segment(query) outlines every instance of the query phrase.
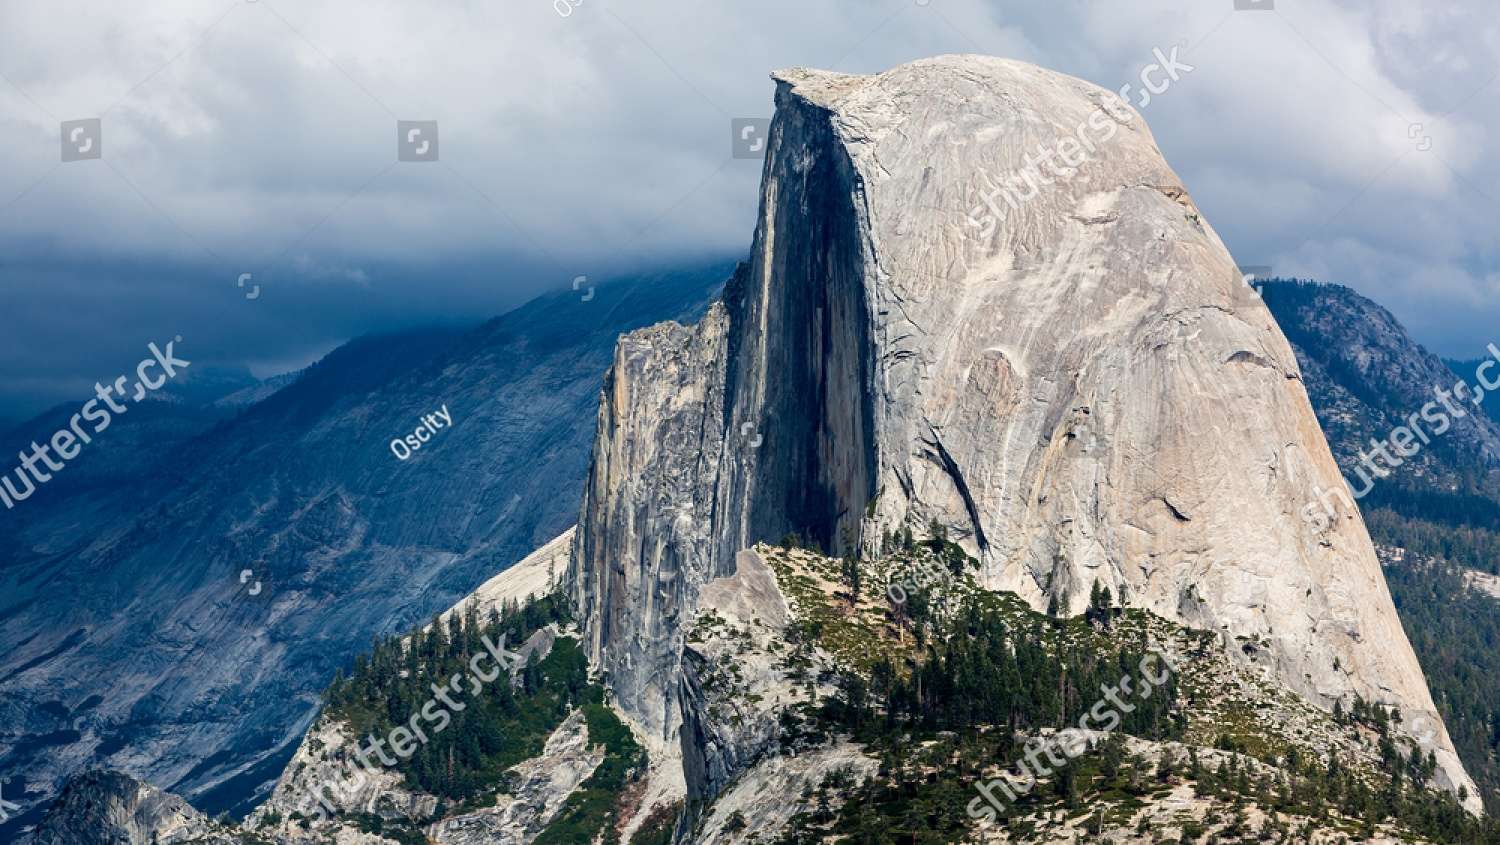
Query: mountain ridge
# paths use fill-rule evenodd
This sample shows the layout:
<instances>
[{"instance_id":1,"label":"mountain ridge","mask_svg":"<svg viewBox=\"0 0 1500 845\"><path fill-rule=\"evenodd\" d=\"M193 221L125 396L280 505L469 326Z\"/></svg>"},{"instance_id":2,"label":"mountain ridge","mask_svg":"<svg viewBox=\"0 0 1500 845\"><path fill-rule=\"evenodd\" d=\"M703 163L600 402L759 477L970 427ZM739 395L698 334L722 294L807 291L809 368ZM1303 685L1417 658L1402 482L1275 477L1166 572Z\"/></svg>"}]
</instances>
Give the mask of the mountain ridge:
<instances>
[{"instance_id":1,"label":"mountain ridge","mask_svg":"<svg viewBox=\"0 0 1500 845\"><path fill-rule=\"evenodd\" d=\"M154 484L143 509L132 486L105 485L87 495L24 502L0 527L16 553L0 573L7 598L0 633L17 647L0 657L0 709L11 727L0 736L0 761L29 779L7 791L9 801L46 794L68 775L102 765L130 769L217 811L246 804L280 770L317 710L316 695L328 677L378 634L406 628L466 594L505 563L571 525L598 382L618 332L666 315L693 316L721 283L728 264L602 283L587 302L571 291L546 296L463 334L442 330L353 342L307 370L296 382L159 457L149 475ZM387 444L446 402L454 414L454 431L405 463L392 456ZM79 524L93 525L85 542L72 539ZM447 478L478 479L478 485L454 487Z\"/></svg>"}]
</instances>

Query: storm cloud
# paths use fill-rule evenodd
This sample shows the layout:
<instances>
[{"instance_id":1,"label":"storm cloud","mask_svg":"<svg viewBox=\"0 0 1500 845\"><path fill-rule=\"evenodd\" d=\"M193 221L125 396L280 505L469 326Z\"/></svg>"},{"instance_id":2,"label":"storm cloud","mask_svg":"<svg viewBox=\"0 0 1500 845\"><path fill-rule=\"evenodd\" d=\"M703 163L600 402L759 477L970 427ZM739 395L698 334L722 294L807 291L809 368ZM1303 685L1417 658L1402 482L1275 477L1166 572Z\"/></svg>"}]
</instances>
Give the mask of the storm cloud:
<instances>
[{"instance_id":1,"label":"storm cloud","mask_svg":"<svg viewBox=\"0 0 1500 845\"><path fill-rule=\"evenodd\" d=\"M759 162L731 157L731 119L770 116L773 68L804 65L861 73L940 53L985 53L1032 61L1115 89L1136 79L1156 49L1176 50L1195 69L1142 111L1165 154L1239 262L1349 285L1387 305L1435 352L1477 355L1500 324L1495 207L1500 173L1487 151L1499 122L1500 25L1480 0L1432 4L1275 0L1273 10L1235 11L1235 0L1040 3L969 0L765 0L756 4L601 0L518 0L427 3L331 0L160 0L124 5L65 0L0 6L0 307L0 417L88 394L91 383L131 362L148 339L182 334L200 359L270 371L298 366L351 335L420 323L480 321L534 294L637 269L738 255L747 249L756 211ZM397 120L438 121L439 161L397 162ZM102 158L60 162L60 123L98 117Z\"/></svg>"}]
</instances>

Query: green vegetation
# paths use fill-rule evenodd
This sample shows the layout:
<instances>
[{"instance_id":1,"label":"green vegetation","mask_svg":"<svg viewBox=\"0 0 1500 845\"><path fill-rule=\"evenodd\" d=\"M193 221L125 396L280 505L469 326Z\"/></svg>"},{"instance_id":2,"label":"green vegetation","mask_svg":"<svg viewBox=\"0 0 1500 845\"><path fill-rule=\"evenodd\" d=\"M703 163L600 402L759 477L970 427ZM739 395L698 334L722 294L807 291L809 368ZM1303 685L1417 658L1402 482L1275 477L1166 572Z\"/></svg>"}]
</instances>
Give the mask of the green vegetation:
<instances>
[{"instance_id":1,"label":"green vegetation","mask_svg":"<svg viewBox=\"0 0 1500 845\"><path fill-rule=\"evenodd\" d=\"M829 589L849 562L774 554L769 560L801 621L794 630L794 657L804 636L831 650L845 651L857 640L868 657L838 676L839 694L786 726L788 741L818 743L847 734L880 762L877 775L860 781L844 770L808 792L779 845L836 839L847 843L942 843L959 841L970 832L977 784L1025 758L1024 737L1072 726L1100 700L1101 684L1116 688L1121 678L1141 679L1141 661L1154 640L1175 642L1182 672L1146 696L1131 696L1119 728L1059 768L998 817L1014 837L1024 837L1068 820L1092 833L1124 825L1171 790L1187 785L1214 807L1203 823L1179 820L1185 842L1202 841L1211 828L1217 841L1297 842L1307 832L1280 821L1253 830L1243 810L1248 806L1315 821L1356 837L1389 826L1441 843L1500 844L1500 826L1471 818L1452 797L1432 789L1436 758L1411 748L1393 729L1400 715L1359 701L1332 717L1307 709L1323 728L1369 750L1371 763L1357 763L1318 740L1298 745L1277 734L1274 690L1254 685L1242 691L1211 656L1218 650L1213 635L1179 629L1140 611L1121 611L1104 587L1095 587L1083 618L1055 619L1032 612L1015 596L979 591L960 570L910 579L909 574L947 557L935 548L900 546L897 559L862 564L866 570L917 583L906 603L889 601L884 616ZM1158 743L1143 746L1125 735Z\"/></svg>"},{"instance_id":2,"label":"green vegetation","mask_svg":"<svg viewBox=\"0 0 1500 845\"><path fill-rule=\"evenodd\" d=\"M1454 491L1415 488L1405 481L1377 484L1360 504L1362 512L1371 513L1384 511L1400 520L1399 524L1387 519L1382 522L1381 528L1390 531L1392 539L1421 544L1425 553L1439 554L1439 549L1446 549L1473 568L1488 572L1498 572L1496 553L1500 548L1496 538L1500 533L1500 504L1491 497L1497 494L1483 491L1483 480L1469 471L1462 490Z\"/></svg>"},{"instance_id":3,"label":"green vegetation","mask_svg":"<svg viewBox=\"0 0 1500 845\"><path fill-rule=\"evenodd\" d=\"M1375 485L1359 505L1374 540L1441 561L1435 565L1413 560L1386 569L1387 579L1406 632L1415 649L1458 752L1491 813L1500 812L1500 649L1500 604L1465 585L1462 569L1500 575L1500 474L1471 438L1457 430L1438 436ZM1399 363L1359 357L1360 345L1344 342L1343 311L1355 318L1364 311L1347 289L1301 282L1275 282L1264 287L1265 299L1289 340L1337 386L1308 385L1321 422L1346 475L1353 479L1354 465L1371 437L1385 438L1433 397L1431 384L1407 381ZM1472 384L1479 361L1449 362L1454 378ZM1486 409L1494 420L1497 397L1491 394Z\"/></svg>"},{"instance_id":4,"label":"green vegetation","mask_svg":"<svg viewBox=\"0 0 1500 845\"><path fill-rule=\"evenodd\" d=\"M678 802L658 807L645 819L631 841L629 845L671 845L672 837L684 805ZM744 825L742 816L739 829L743 829Z\"/></svg>"},{"instance_id":5,"label":"green vegetation","mask_svg":"<svg viewBox=\"0 0 1500 845\"><path fill-rule=\"evenodd\" d=\"M615 826L618 816L618 802L625 786L646 761L646 754L635 741L630 731L604 703L596 687L590 690L591 699L584 706L590 744L604 744L606 756L594 773L567 799L558 815L536 839L533 845L589 845L604 830L604 843L618 843Z\"/></svg>"},{"instance_id":6,"label":"green vegetation","mask_svg":"<svg viewBox=\"0 0 1500 845\"><path fill-rule=\"evenodd\" d=\"M1467 569L1500 575L1500 531L1453 523L1450 517L1456 512L1448 508L1449 521L1439 522L1403 516L1392 509L1364 507L1366 523L1373 537L1379 542L1402 547L1420 555L1440 558ZM1406 511L1417 511L1417 507L1406 507Z\"/></svg>"},{"instance_id":7,"label":"green vegetation","mask_svg":"<svg viewBox=\"0 0 1500 845\"><path fill-rule=\"evenodd\" d=\"M873 670L868 693L861 690L862 680L855 677L845 684L846 697L857 706L841 716L846 728L861 729L872 703L877 705L886 727L899 726L929 730L956 730L999 725L1010 731L1074 725L1099 701L1103 688L1117 688L1123 678L1139 687L1145 648L1120 648L1101 637L1063 635L1069 627L1037 616L1026 629L1013 627L1010 614L975 597L966 602L954 620L929 641L924 655L910 667L898 667L883 657ZM1179 734L1183 723L1170 712L1176 697L1175 679L1168 679L1167 685L1141 700L1132 699L1134 712L1122 714L1124 731L1142 736L1163 737Z\"/></svg>"},{"instance_id":8,"label":"green vegetation","mask_svg":"<svg viewBox=\"0 0 1500 845\"><path fill-rule=\"evenodd\" d=\"M1471 384L1477 381L1476 375L1479 368L1488 359L1456 360L1445 360L1444 362L1452 372L1463 378L1470 380ZM1500 421L1500 395L1493 391L1487 391L1483 398L1482 405L1486 413L1494 420Z\"/></svg>"},{"instance_id":9,"label":"green vegetation","mask_svg":"<svg viewBox=\"0 0 1500 845\"><path fill-rule=\"evenodd\" d=\"M362 813L349 817L355 827L362 832L375 834L403 845L428 845L429 840L419 827L408 822L389 820L371 813Z\"/></svg>"},{"instance_id":10,"label":"green vegetation","mask_svg":"<svg viewBox=\"0 0 1500 845\"><path fill-rule=\"evenodd\" d=\"M1334 380L1371 409L1384 409L1388 399L1377 385L1373 385L1356 364L1346 359L1344 350L1335 348L1325 341L1320 327L1302 315L1321 313L1326 309L1325 298L1344 296L1347 290L1338 286L1298 280L1277 280L1266 283L1259 287L1263 300L1275 316L1282 331L1289 341L1320 364Z\"/></svg>"},{"instance_id":11,"label":"green vegetation","mask_svg":"<svg viewBox=\"0 0 1500 845\"><path fill-rule=\"evenodd\" d=\"M908 559L922 551L928 553L954 576L962 575L967 569L978 566L978 561L967 554L960 545L949 540L946 527L934 519L928 525L928 539L917 541L909 527L903 527L895 532L887 532L883 539L882 549Z\"/></svg>"},{"instance_id":12,"label":"green vegetation","mask_svg":"<svg viewBox=\"0 0 1500 845\"><path fill-rule=\"evenodd\" d=\"M988 765L1006 765L1025 756L1017 735L1076 725L1098 700L1103 687L1115 688L1123 677L1139 680L1140 651L1077 644L1064 633L1066 626L1038 618L1028 630L1014 630L998 609L968 603L948 630L939 635L905 678L893 667L877 666L862 713L847 706L860 698L860 684L846 684L842 697L829 714L873 751L882 751L890 779L870 784L870 794L852 797L834 829L862 842L951 841L972 823L964 810L975 797L974 782ZM1173 711L1177 696L1174 680L1145 698L1128 697L1135 712L1123 715L1126 732L1163 739L1180 734L1184 722ZM1075 807L1079 798L1079 762L1060 770L1061 787Z\"/></svg>"},{"instance_id":13,"label":"green vegetation","mask_svg":"<svg viewBox=\"0 0 1500 845\"><path fill-rule=\"evenodd\" d=\"M182 841L180 845L222 845L225 841L224 837L233 837L234 845L275 845L275 843L256 834L235 829L232 820L216 819L223 828L204 838L198 838Z\"/></svg>"},{"instance_id":14,"label":"green vegetation","mask_svg":"<svg viewBox=\"0 0 1500 845\"><path fill-rule=\"evenodd\" d=\"M974 783L994 774L986 769L1009 762L987 738L949 735L913 745L904 756L887 753L877 776L855 786L846 773L837 773L806 798L813 809L797 816L779 845L810 842L829 834L843 836L845 842L887 845L902 843L948 843L960 841L973 825L967 809L979 796ZM1100 820L1121 821L1185 768L1185 761L1164 767L1127 751L1123 738L1117 734L1072 760L1005 814L1003 822L1014 836L1035 833L1035 821L1025 818L1039 811L1061 809L1072 815L1103 810ZM829 810L830 799L844 799L839 811Z\"/></svg>"},{"instance_id":15,"label":"green vegetation","mask_svg":"<svg viewBox=\"0 0 1500 845\"><path fill-rule=\"evenodd\" d=\"M1477 785L1490 813L1500 813L1500 602L1466 585L1461 567L1444 560L1428 565L1408 564L1386 568L1387 581L1408 635L1426 673L1437 704L1464 764Z\"/></svg>"},{"instance_id":16,"label":"green vegetation","mask_svg":"<svg viewBox=\"0 0 1500 845\"><path fill-rule=\"evenodd\" d=\"M604 759L536 840L537 845L589 845L602 833L604 842L614 843L621 794L646 761L645 754L628 729L603 702L603 689L589 682L587 661L576 640L559 636L543 659L531 659L511 683L505 676L473 688L471 659L487 650L485 640L513 652L543 626L569 621L564 597L554 594L480 618L471 610L410 635L377 642L370 655L359 658L347 679L341 674L325 693L328 714L346 721L361 735L387 736L395 728L408 725L436 696L431 684L457 676L465 680L449 697L463 706L441 730L424 725L429 740L394 768L404 774L408 787L461 803L440 807L433 820L487 804L494 793L503 790L508 768L542 753L547 738L575 709L583 712L591 745L604 747ZM357 813L346 818L358 829L411 845L426 845L419 824ZM644 845L668 842L677 816L674 810L668 817L648 819L635 841ZM480 662L488 670L493 657Z\"/></svg>"},{"instance_id":17,"label":"green vegetation","mask_svg":"<svg viewBox=\"0 0 1500 845\"><path fill-rule=\"evenodd\" d=\"M1382 823L1414 832L1435 842L1474 845L1500 844L1500 829L1494 822L1473 820L1451 797L1426 789L1435 761L1418 753L1403 754L1392 739L1390 716L1361 704L1344 722L1379 732L1383 764L1381 773L1351 770L1335 755L1321 758L1292 751L1273 768L1237 754L1226 754L1210 764L1195 747L1183 752L1168 746L1154 758L1131 749L1122 734L1116 732L1042 779L1040 785L1001 813L998 820L1017 838L1039 833L1048 819L1087 817L1090 832L1128 824L1144 806L1181 784L1191 784L1195 794L1238 812L1252 802L1262 810L1317 820L1320 827L1343 827L1350 835L1371 836ZM1002 731L980 729L916 736L893 729L872 737L867 728L865 737L882 760L878 775L855 785L846 774L837 775L803 798L810 809L796 816L778 845L813 842L831 835L861 845L959 842L973 824L965 811L979 796L974 783L994 776L997 767L1012 767L1019 753ZM1290 825L1275 822L1258 831L1232 825L1214 841L1300 842ZM1182 842L1201 841L1203 826L1189 822Z\"/></svg>"},{"instance_id":18,"label":"green vegetation","mask_svg":"<svg viewBox=\"0 0 1500 845\"><path fill-rule=\"evenodd\" d=\"M574 640L559 637L545 658L521 669L515 687L503 677L482 685L470 676L470 660L486 651L483 638L514 652L527 637L547 624L566 621L565 601L557 594L480 619L471 610L406 638L393 637L377 643L368 657L360 656L348 678L339 675L324 695L328 714L346 720L358 737L388 737L392 730L416 722L429 738L407 759L396 758L408 787L460 802L494 789L508 768L540 753L548 736L584 698L588 687L587 660ZM451 699L464 707L461 711L441 705L423 711L434 699L433 685L458 676L463 682L448 691ZM440 709L451 717L451 724L428 716ZM491 672L495 663L486 657L481 664Z\"/></svg>"},{"instance_id":19,"label":"green vegetation","mask_svg":"<svg viewBox=\"0 0 1500 845\"><path fill-rule=\"evenodd\" d=\"M932 540L914 544L908 536L892 537L896 557L878 563L798 559L795 565L775 555L769 561L801 618L793 636L795 650L814 643L840 656L839 692L801 724L786 724L789 736L818 741L846 733L883 761L879 776L857 785L848 773L839 773L806 798L812 809L795 817L781 842L802 844L829 835L847 836L849 842L916 843L957 841L972 824L965 811L975 796L973 783L987 767L1019 759L1024 753L1016 734L1076 725L1098 702L1104 687L1118 690L1122 677L1137 683L1148 646L1143 626L1120 624L1127 614L1111 607L1107 590L1096 589L1087 619L1059 620L1034 613L1017 597L978 591L969 575L973 560L939 534ZM1181 735L1186 720L1176 710L1177 680L1169 679L1161 688L1139 696L1124 693L1135 711L1121 714L1126 731L1162 739ZM850 584L843 572L859 565L906 587L895 595L877 593L882 608L863 605L829 594L828 582ZM1082 781L1074 778L1066 788L1075 790ZM1073 765L1062 776L1073 778Z\"/></svg>"}]
</instances>

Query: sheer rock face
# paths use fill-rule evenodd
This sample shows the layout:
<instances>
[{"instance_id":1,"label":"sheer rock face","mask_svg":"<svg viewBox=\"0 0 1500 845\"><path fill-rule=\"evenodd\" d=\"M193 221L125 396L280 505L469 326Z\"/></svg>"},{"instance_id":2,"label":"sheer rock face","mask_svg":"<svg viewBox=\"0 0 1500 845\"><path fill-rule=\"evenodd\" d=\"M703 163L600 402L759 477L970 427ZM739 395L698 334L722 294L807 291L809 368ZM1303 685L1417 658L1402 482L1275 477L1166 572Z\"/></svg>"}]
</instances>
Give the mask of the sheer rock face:
<instances>
[{"instance_id":1,"label":"sheer rock face","mask_svg":"<svg viewBox=\"0 0 1500 845\"><path fill-rule=\"evenodd\" d=\"M684 652L683 693L683 761L689 802L711 800L723 792L737 776L762 759L798 754L782 744L783 716L800 708L814 709L837 692L831 681L839 665L819 648L798 656L808 662L799 673L787 656L795 639L791 629L792 613L770 566L752 549L737 553L735 575L708 582L699 593L698 612Z\"/></svg>"},{"instance_id":2,"label":"sheer rock face","mask_svg":"<svg viewBox=\"0 0 1500 845\"><path fill-rule=\"evenodd\" d=\"M1306 507L1344 485L1313 414L1290 347L1162 157L1141 117L1102 88L1025 64L981 57L941 57L865 77L796 69L780 73L753 250L702 323L692 328L666 324L624 336L606 384L570 576L594 657L607 672L619 705L663 750L678 740L683 619L704 583L733 573L735 551L794 530L830 549L878 545L884 531L940 523L982 562L986 584L1068 612L1082 611L1097 580L1129 604L1224 634L1226 646L1321 705L1358 695L1431 718L1434 706L1396 615L1363 522L1347 502L1334 520L1305 520ZM1440 723L1431 742L1451 786L1469 783ZM1011 180L1031 168L1036 187Z\"/></svg>"}]
</instances>

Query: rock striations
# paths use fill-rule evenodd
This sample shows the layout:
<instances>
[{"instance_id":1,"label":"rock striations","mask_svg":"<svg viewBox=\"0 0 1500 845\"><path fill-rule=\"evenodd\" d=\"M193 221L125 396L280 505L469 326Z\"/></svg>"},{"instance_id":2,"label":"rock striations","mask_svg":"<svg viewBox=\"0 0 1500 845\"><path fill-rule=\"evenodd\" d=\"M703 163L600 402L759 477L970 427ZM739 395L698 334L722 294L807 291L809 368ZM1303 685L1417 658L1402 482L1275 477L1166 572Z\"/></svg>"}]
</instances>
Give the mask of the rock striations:
<instances>
[{"instance_id":1,"label":"rock striations","mask_svg":"<svg viewBox=\"0 0 1500 845\"><path fill-rule=\"evenodd\" d=\"M681 687L684 629L705 584L734 574L737 551L793 532L830 550L877 549L888 532L940 525L980 562L984 585L1021 594L1034 608L1081 613L1096 581L1133 606L1255 646L1230 650L1322 707L1361 698L1431 715L1432 698L1397 617L1361 517L1347 504L1331 526L1302 520L1305 505L1343 484L1305 393L1295 358L1268 311L1242 284L1233 260L1165 162L1142 118L1102 88L1018 62L967 56L921 60L872 77L798 69L780 72L753 251L704 319L694 327L666 323L622 337L602 393L594 452L569 574L590 650L623 711L660 754L675 755L690 700ZM1469 783L1440 723L1433 746L1448 787ZM687 793L711 792L691 765Z\"/></svg>"}]
</instances>

